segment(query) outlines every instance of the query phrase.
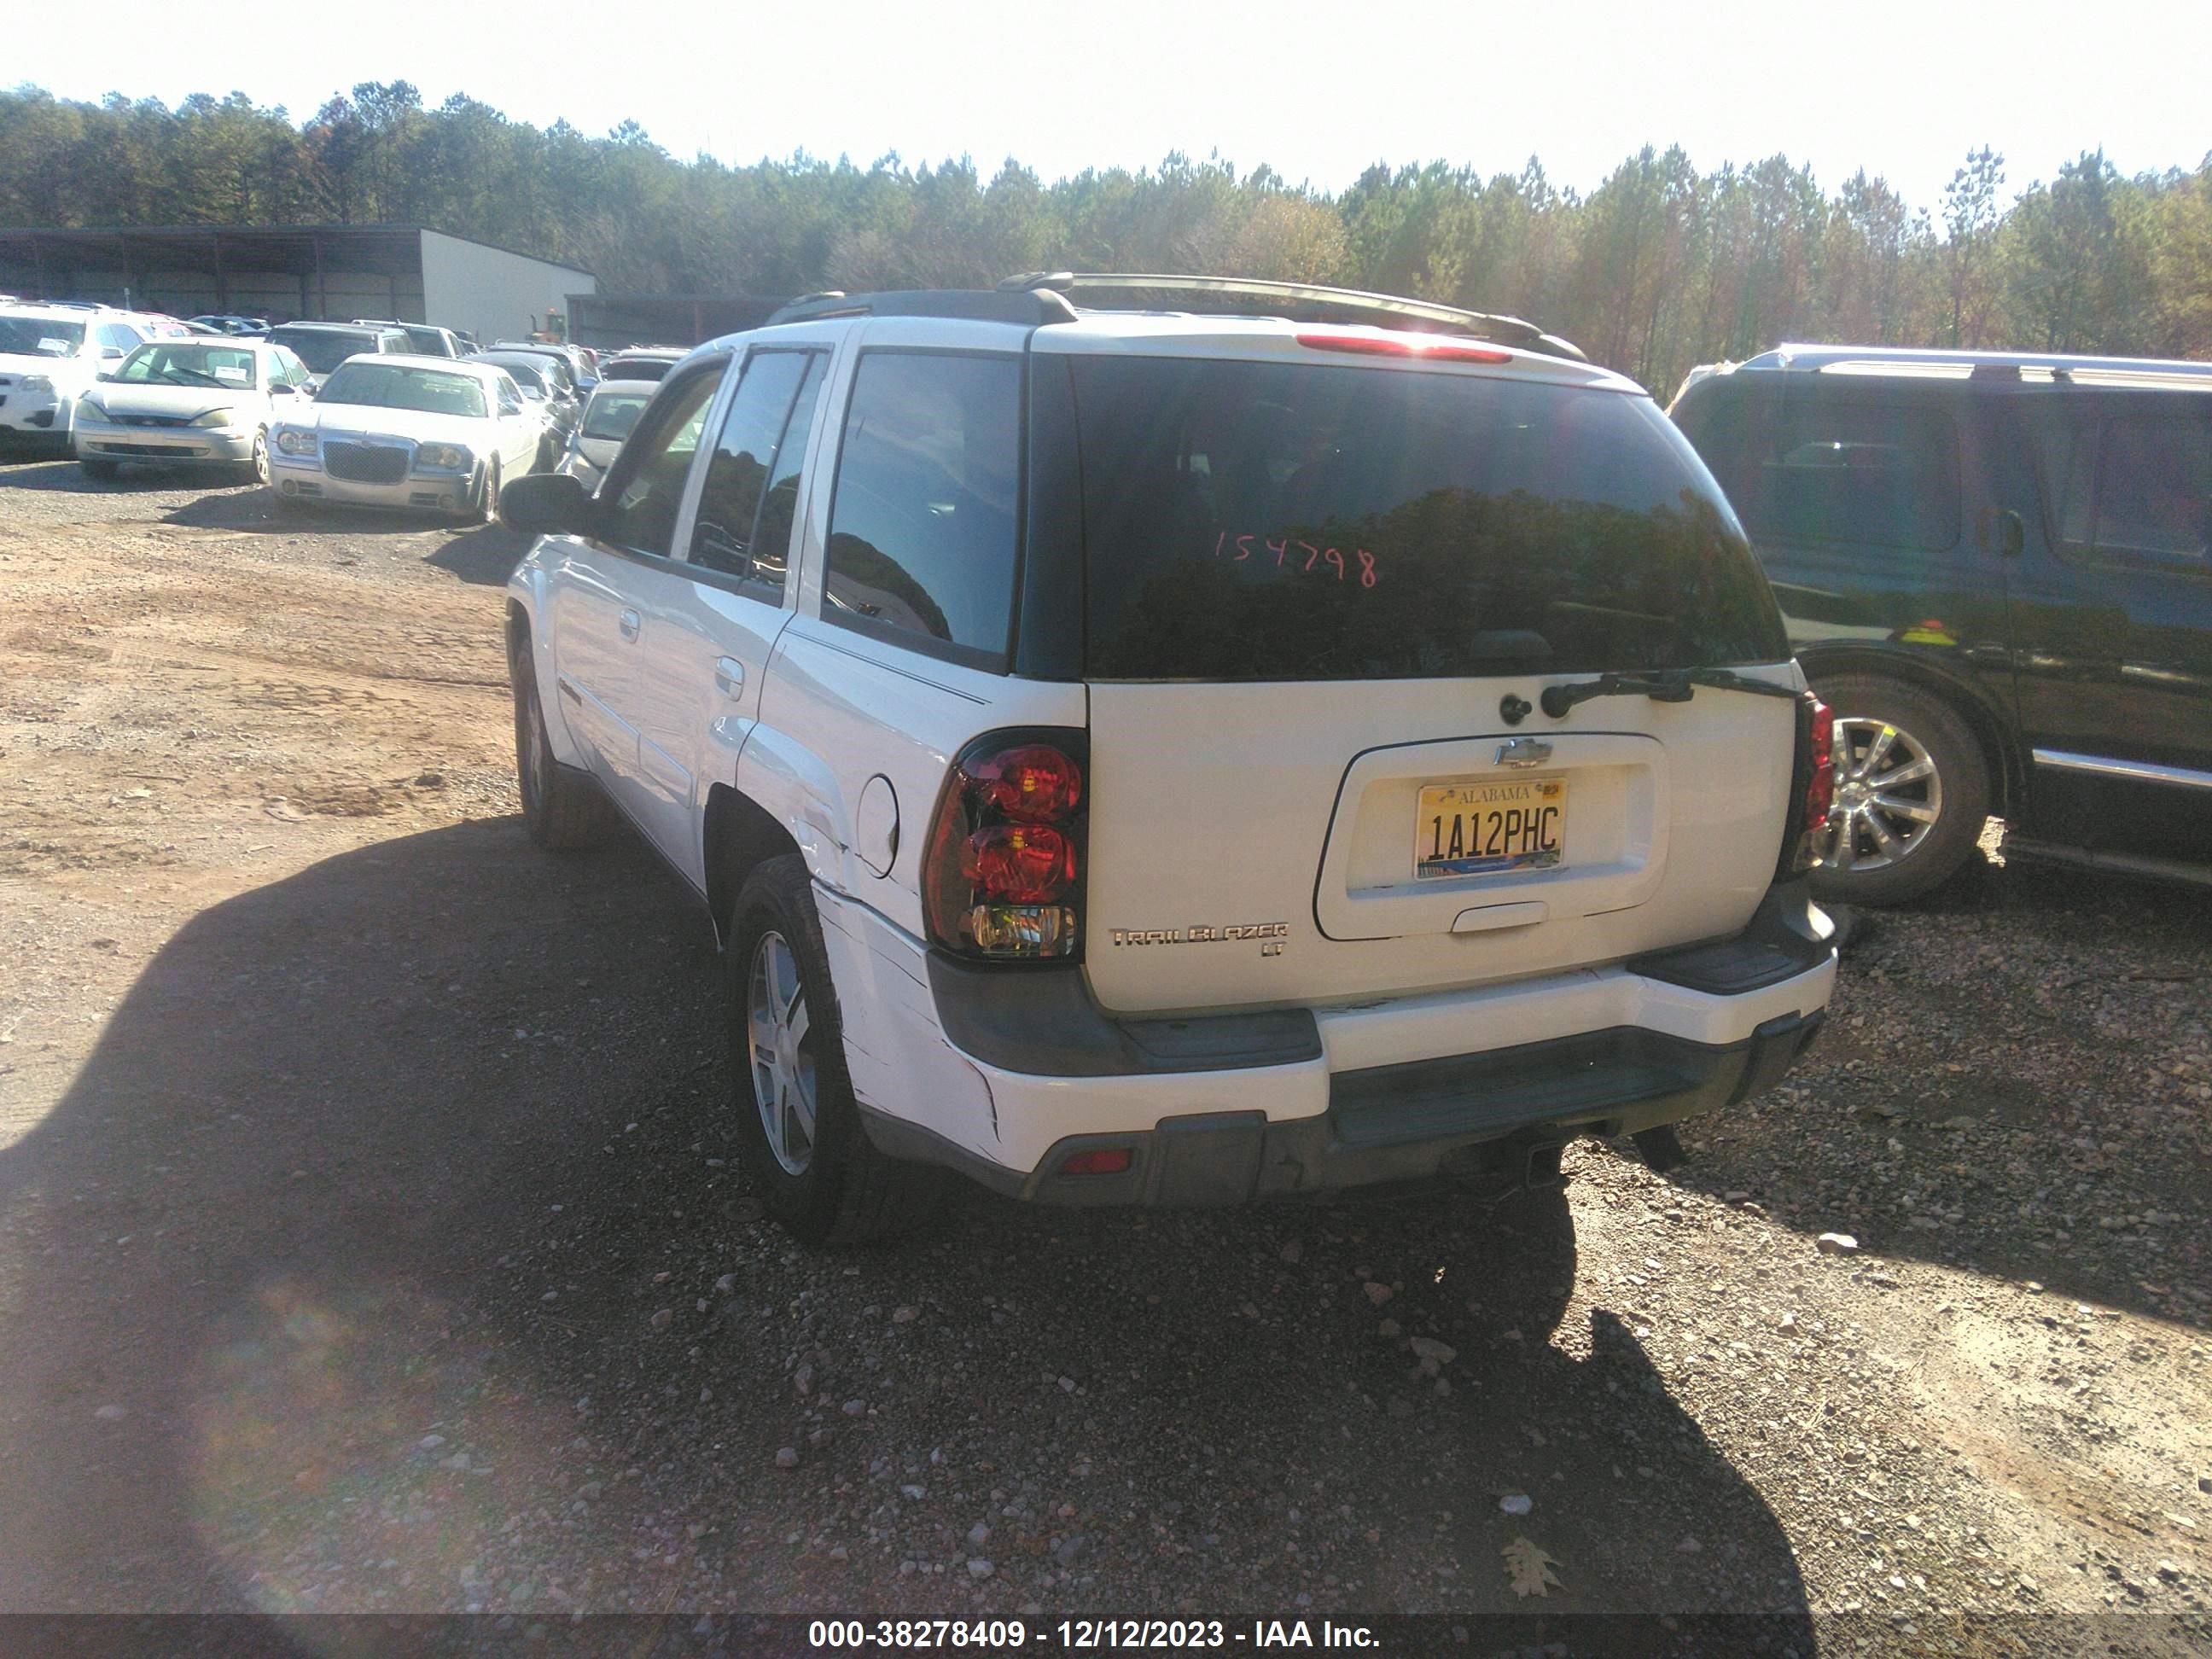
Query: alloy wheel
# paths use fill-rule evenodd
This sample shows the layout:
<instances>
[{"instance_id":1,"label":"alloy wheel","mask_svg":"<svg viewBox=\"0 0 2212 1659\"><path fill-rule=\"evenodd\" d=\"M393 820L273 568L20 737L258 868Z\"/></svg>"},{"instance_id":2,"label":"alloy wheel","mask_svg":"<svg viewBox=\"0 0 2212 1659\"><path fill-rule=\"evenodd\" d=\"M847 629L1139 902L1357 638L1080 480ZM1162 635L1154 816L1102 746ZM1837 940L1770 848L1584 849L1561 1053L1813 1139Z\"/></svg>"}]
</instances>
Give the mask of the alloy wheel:
<instances>
[{"instance_id":1,"label":"alloy wheel","mask_svg":"<svg viewBox=\"0 0 2212 1659\"><path fill-rule=\"evenodd\" d=\"M1891 867L1914 851L1932 830L1942 811L1942 781L1928 746L1893 723L1875 719L1838 717L1834 720L1833 761L1834 801L1828 820L1823 861L1839 872L1862 872Z\"/></svg>"},{"instance_id":2,"label":"alloy wheel","mask_svg":"<svg viewBox=\"0 0 2212 1659\"><path fill-rule=\"evenodd\" d=\"M804 1175L812 1161L817 1133L816 1068L809 1039L811 1024L796 957L782 935L772 930L763 933L756 947L749 980L747 1010L750 1068L756 1103L770 1152L784 1171L793 1176Z\"/></svg>"}]
</instances>

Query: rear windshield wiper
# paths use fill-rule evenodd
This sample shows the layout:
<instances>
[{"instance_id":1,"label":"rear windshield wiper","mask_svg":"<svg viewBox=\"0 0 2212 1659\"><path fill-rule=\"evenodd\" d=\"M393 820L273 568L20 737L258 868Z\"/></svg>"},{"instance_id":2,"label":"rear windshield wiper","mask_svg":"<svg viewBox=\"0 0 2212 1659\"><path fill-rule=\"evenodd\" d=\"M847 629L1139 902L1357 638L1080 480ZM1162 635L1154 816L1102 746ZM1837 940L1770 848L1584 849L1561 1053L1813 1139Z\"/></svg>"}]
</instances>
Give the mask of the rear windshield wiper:
<instances>
[{"instance_id":1,"label":"rear windshield wiper","mask_svg":"<svg viewBox=\"0 0 2212 1659\"><path fill-rule=\"evenodd\" d=\"M1545 714L1555 719L1565 716L1577 704L1601 696L1642 695L1657 702L1682 702L1690 701L1697 686L1796 700L1802 695L1794 689L1720 668L1690 668L1635 673L1607 673L1589 681L1551 685L1540 695L1540 704Z\"/></svg>"}]
</instances>

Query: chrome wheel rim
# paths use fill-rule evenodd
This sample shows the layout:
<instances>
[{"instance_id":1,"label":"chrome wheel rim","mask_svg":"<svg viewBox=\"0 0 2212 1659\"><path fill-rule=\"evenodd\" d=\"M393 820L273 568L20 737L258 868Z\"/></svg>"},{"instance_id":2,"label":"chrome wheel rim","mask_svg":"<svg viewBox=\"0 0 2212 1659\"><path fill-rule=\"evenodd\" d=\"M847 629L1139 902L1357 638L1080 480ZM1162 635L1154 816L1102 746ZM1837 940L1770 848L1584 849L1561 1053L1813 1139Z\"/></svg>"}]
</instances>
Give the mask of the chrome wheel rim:
<instances>
[{"instance_id":1,"label":"chrome wheel rim","mask_svg":"<svg viewBox=\"0 0 2212 1659\"><path fill-rule=\"evenodd\" d=\"M750 1075L755 1101L770 1152L787 1174L803 1175L811 1164L816 1141L817 1108L816 1071L811 1040L811 1024L798 965L789 945L779 933L764 933L756 947L749 980L747 1014Z\"/></svg>"},{"instance_id":2,"label":"chrome wheel rim","mask_svg":"<svg viewBox=\"0 0 2212 1659\"><path fill-rule=\"evenodd\" d=\"M265 434L257 434L252 458L252 465L257 483L265 488L270 482L270 471Z\"/></svg>"},{"instance_id":3,"label":"chrome wheel rim","mask_svg":"<svg viewBox=\"0 0 2212 1659\"><path fill-rule=\"evenodd\" d=\"M1942 782L1927 745L1893 723L1874 719L1838 717L1834 722L1832 774L1835 791L1821 859L1830 868L1850 874L1890 868L1917 849L1935 826L1942 811Z\"/></svg>"}]
</instances>

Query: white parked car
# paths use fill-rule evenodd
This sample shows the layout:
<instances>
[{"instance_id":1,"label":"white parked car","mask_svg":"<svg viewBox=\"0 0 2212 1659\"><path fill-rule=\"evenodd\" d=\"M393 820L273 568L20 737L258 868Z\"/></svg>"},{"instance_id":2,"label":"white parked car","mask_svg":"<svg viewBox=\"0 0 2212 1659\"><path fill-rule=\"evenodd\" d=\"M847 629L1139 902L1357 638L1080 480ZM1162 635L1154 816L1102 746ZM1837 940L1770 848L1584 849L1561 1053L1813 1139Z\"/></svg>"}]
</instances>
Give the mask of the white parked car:
<instances>
[{"instance_id":1,"label":"white parked car","mask_svg":"<svg viewBox=\"0 0 2212 1659\"><path fill-rule=\"evenodd\" d=\"M272 486L283 504L318 501L382 507L427 509L492 520L502 480L519 477L534 468L544 438L544 425L504 371L469 362L404 355L367 355L347 359L330 374L313 401L289 413L271 433Z\"/></svg>"},{"instance_id":2,"label":"white parked car","mask_svg":"<svg viewBox=\"0 0 2212 1659\"><path fill-rule=\"evenodd\" d=\"M272 424L305 398L308 370L292 352L254 338L155 339L139 347L82 394L74 411L73 441L81 469L91 477L112 478L124 462L221 466L238 471L248 481L269 482L268 440Z\"/></svg>"},{"instance_id":3,"label":"white parked car","mask_svg":"<svg viewBox=\"0 0 2212 1659\"><path fill-rule=\"evenodd\" d=\"M1148 276L1132 311L1111 279L1059 276L988 292L821 297L690 354L666 378L596 494L558 473L509 485L502 516L539 538L510 581L507 628L526 826L541 846L568 848L626 817L704 899L725 951L734 1091L722 1118L769 1211L805 1239L859 1239L911 1221L949 1169L1018 1199L1068 1204L1207 1205L1443 1176L1548 1185L1575 1136L1632 1134L1656 1164L1680 1154L1668 1126L1771 1086L1818 1030L1835 975L1832 928L1803 879L1832 788L1827 715L1805 690L1774 602L1723 493L1644 391L1522 323L1415 302L1275 284Z\"/></svg>"},{"instance_id":4,"label":"white parked car","mask_svg":"<svg viewBox=\"0 0 2212 1659\"><path fill-rule=\"evenodd\" d=\"M592 392L556 470L580 479L588 489L597 488L657 387L656 382L642 380L602 380Z\"/></svg>"},{"instance_id":5,"label":"white parked car","mask_svg":"<svg viewBox=\"0 0 2212 1659\"><path fill-rule=\"evenodd\" d=\"M150 337L150 331L129 314L92 307L21 304L0 307L0 453L69 455L76 402L105 367L120 361Z\"/></svg>"}]
</instances>

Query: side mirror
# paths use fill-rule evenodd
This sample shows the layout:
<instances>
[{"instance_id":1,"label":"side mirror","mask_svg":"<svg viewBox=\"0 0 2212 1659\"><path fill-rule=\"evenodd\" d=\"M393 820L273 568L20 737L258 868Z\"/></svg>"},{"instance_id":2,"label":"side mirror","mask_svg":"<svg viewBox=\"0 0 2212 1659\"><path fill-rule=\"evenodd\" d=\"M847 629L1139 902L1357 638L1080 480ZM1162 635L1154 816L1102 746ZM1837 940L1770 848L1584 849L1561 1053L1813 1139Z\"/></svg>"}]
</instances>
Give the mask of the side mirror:
<instances>
[{"instance_id":1,"label":"side mirror","mask_svg":"<svg viewBox=\"0 0 2212 1659\"><path fill-rule=\"evenodd\" d=\"M100 355L101 360L110 362L119 361L127 355L122 348L109 346L102 349Z\"/></svg>"},{"instance_id":2,"label":"side mirror","mask_svg":"<svg viewBox=\"0 0 2212 1659\"><path fill-rule=\"evenodd\" d=\"M268 388L271 395L290 396L295 394L295 389L292 385L287 382L276 382Z\"/></svg>"},{"instance_id":3,"label":"side mirror","mask_svg":"<svg viewBox=\"0 0 2212 1659\"><path fill-rule=\"evenodd\" d=\"M501 490L498 517L509 528L529 537L562 534L591 537L597 534L599 515L594 501L580 480L566 473L529 473L507 483Z\"/></svg>"}]
</instances>

